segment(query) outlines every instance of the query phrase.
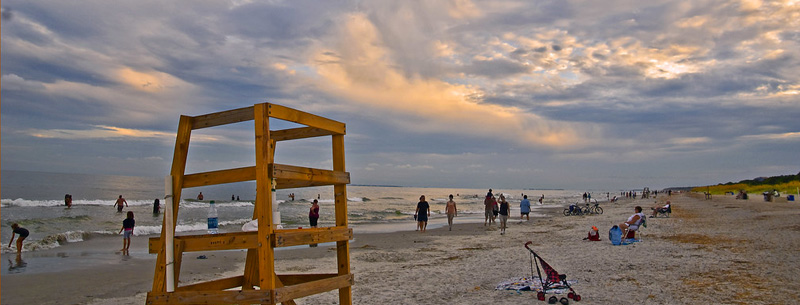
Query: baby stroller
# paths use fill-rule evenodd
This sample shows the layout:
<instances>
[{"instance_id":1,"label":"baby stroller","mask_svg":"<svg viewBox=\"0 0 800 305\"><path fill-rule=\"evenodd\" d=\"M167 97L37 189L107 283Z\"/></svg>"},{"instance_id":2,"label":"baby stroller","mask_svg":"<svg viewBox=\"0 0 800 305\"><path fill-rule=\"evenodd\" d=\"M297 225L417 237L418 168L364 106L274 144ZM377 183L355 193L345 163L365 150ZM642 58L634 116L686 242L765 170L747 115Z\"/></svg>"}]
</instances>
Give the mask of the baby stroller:
<instances>
[{"instance_id":1,"label":"baby stroller","mask_svg":"<svg viewBox=\"0 0 800 305\"><path fill-rule=\"evenodd\" d=\"M560 274L555 270L528 246L533 242L529 241L523 246L530 252L531 258L531 273L533 273L533 266L535 261L536 270L542 285L542 290L537 293L537 299L541 301L545 300L547 290L555 287L556 286L563 286L569 289L568 298L572 299L577 302L581 300L581 296L576 293L566 280L566 274ZM550 301L551 305L555 303L556 297L551 295ZM562 298L561 303L564 304L568 304L567 300ZM540 268L544 270L546 276L543 278Z\"/></svg>"}]
</instances>

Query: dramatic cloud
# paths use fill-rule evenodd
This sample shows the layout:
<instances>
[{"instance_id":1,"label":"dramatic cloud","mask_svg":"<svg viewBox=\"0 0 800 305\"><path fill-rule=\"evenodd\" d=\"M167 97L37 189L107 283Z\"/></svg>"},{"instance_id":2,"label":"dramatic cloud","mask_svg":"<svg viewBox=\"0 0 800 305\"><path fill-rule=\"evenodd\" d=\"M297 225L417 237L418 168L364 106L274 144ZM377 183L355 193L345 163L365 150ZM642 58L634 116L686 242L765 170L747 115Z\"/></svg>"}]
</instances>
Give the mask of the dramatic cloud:
<instances>
[{"instance_id":1,"label":"dramatic cloud","mask_svg":"<svg viewBox=\"0 0 800 305\"><path fill-rule=\"evenodd\" d=\"M711 183L796 172L796 153L800 147L800 5L797 1L602 1L481 1L459 0L425 2L369 1L231 1L227 2L159 1L115 2L93 1L43 3L15 0L2 3L2 138L3 168L106 173L112 162L116 174L150 175L169 164L178 117L237 108L267 101L294 107L347 123L348 167L355 183L426 186L608 188L653 187ZM223 129L194 133L192 169L205 169L252 163L252 124L239 124ZM329 144L321 140L281 144L280 162L312 166L330 166ZM62 148L82 146L80 155ZM57 150L61 161L49 161Z\"/></svg>"}]
</instances>

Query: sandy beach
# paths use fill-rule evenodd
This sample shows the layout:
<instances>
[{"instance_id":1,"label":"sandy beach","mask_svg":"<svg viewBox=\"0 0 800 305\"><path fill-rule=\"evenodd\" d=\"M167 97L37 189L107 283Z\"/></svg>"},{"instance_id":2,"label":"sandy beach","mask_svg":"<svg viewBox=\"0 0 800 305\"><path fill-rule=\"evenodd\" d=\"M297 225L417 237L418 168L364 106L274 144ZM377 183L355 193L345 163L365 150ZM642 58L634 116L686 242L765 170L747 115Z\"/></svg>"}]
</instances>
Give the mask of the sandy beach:
<instances>
[{"instance_id":1,"label":"sandy beach","mask_svg":"<svg viewBox=\"0 0 800 305\"><path fill-rule=\"evenodd\" d=\"M351 246L351 265L356 281L353 291L354 304L400 303L405 304L541 304L530 291L494 290L504 280L531 275L529 254L522 244L532 240L531 247L558 271L577 281L573 287L582 297L581 304L800 304L800 258L796 255L800 245L799 203L782 198L768 204L755 196L746 201L736 200L731 196L718 196L706 201L701 194L672 195L673 212L670 218L648 219L648 226L640 231L641 242L614 247L607 239L608 228L625 220L639 204L648 214L651 206L668 198L627 200L601 205L606 212L601 215L563 217L563 207L548 209L547 216L522 222L513 214L506 234L501 236L496 226L486 227L481 223L457 224L451 232L444 228L432 229L425 233L410 231L387 233L356 234ZM3 254L2 304L144 304L146 292L151 288L155 256L146 253L146 237L134 237L130 257L115 253L121 246L121 237L102 237L49 250L23 254L24 267L18 269L13 255ZM245 251L185 254L181 285L202 278L241 274ZM335 253L329 244L314 248L285 249L276 252L278 273L308 273L335 272ZM297 304L334 304L338 302L338 292L330 292L297 300ZM591 226L599 227L602 241L592 242L583 240Z\"/></svg>"}]
</instances>

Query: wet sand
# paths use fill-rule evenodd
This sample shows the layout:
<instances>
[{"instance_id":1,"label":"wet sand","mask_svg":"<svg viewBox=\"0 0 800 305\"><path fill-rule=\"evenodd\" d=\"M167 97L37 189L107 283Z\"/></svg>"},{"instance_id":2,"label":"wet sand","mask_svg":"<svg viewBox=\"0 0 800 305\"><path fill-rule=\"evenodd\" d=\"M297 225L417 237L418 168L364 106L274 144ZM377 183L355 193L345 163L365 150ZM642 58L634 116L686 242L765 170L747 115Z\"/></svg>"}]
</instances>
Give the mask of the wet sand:
<instances>
[{"instance_id":1,"label":"wet sand","mask_svg":"<svg viewBox=\"0 0 800 305\"><path fill-rule=\"evenodd\" d=\"M640 232L641 241L625 246L612 246L607 239L608 228L625 220L638 204L648 213L653 205L667 198L626 200L616 204L600 204L606 210L603 215L561 216L562 207L546 209L547 217L523 221L512 215L506 235L500 235L496 226L486 227L481 223L457 224L451 232L444 228L432 229L425 233L410 231L387 233L357 233L351 245L351 269L355 276L353 291L354 304L404 303L409 304L500 304L537 303L534 292L494 290L498 283L511 278L530 275L530 256L523 246L526 241L533 241L531 247L558 271L577 281L573 288L582 296L581 304L800 304L800 258L796 255L800 245L800 203L781 201L766 204L760 198L741 201L729 196L718 196L706 201L702 194L672 195L673 213L670 218L648 219L648 226ZM146 237L134 237L131 256L114 253L121 247L121 237L102 237L45 251L22 254L27 266L20 271L7 269L13 262L14 255L3 254L2 304L142 304L152 284L155 256L146 253ZM181 283L241 274L245 251L205 252L185 254ZM323 273L336 272L335 252L332 245L322 244L315 248L284 249L276 252L278 273ZM338 304L336 291L296 300L298 304ZM602 242L590 242L582 240L593 225L600 229ZM196 259L203 254L208 259Z\"/></svg>"}]
</instances>

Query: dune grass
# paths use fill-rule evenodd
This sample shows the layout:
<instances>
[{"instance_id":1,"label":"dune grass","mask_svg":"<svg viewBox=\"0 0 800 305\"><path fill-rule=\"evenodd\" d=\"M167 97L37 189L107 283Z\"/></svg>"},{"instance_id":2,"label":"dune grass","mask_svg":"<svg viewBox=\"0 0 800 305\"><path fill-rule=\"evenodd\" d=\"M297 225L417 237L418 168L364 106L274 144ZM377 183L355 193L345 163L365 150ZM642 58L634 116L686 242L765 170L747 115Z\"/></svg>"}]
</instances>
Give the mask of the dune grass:
<instances>
[{"instance_id":1,"label":"dune grass","mask_svg":"<svg viewBox=\"0 0 800 305\"><path fill-rule=\"evenodd\" d=\"M771 191L776 190L782 194L792 194L797 195L797 191L800 186L800 181L791 181L791 182L775 184L771 184L751 185L742 183L706 186L692 188L692 192L709 192L712 194L722 194L729 192L737 193L741 190L745 191L749 194L760 194L766 191Z\"/></svg>"}]
</instances>

